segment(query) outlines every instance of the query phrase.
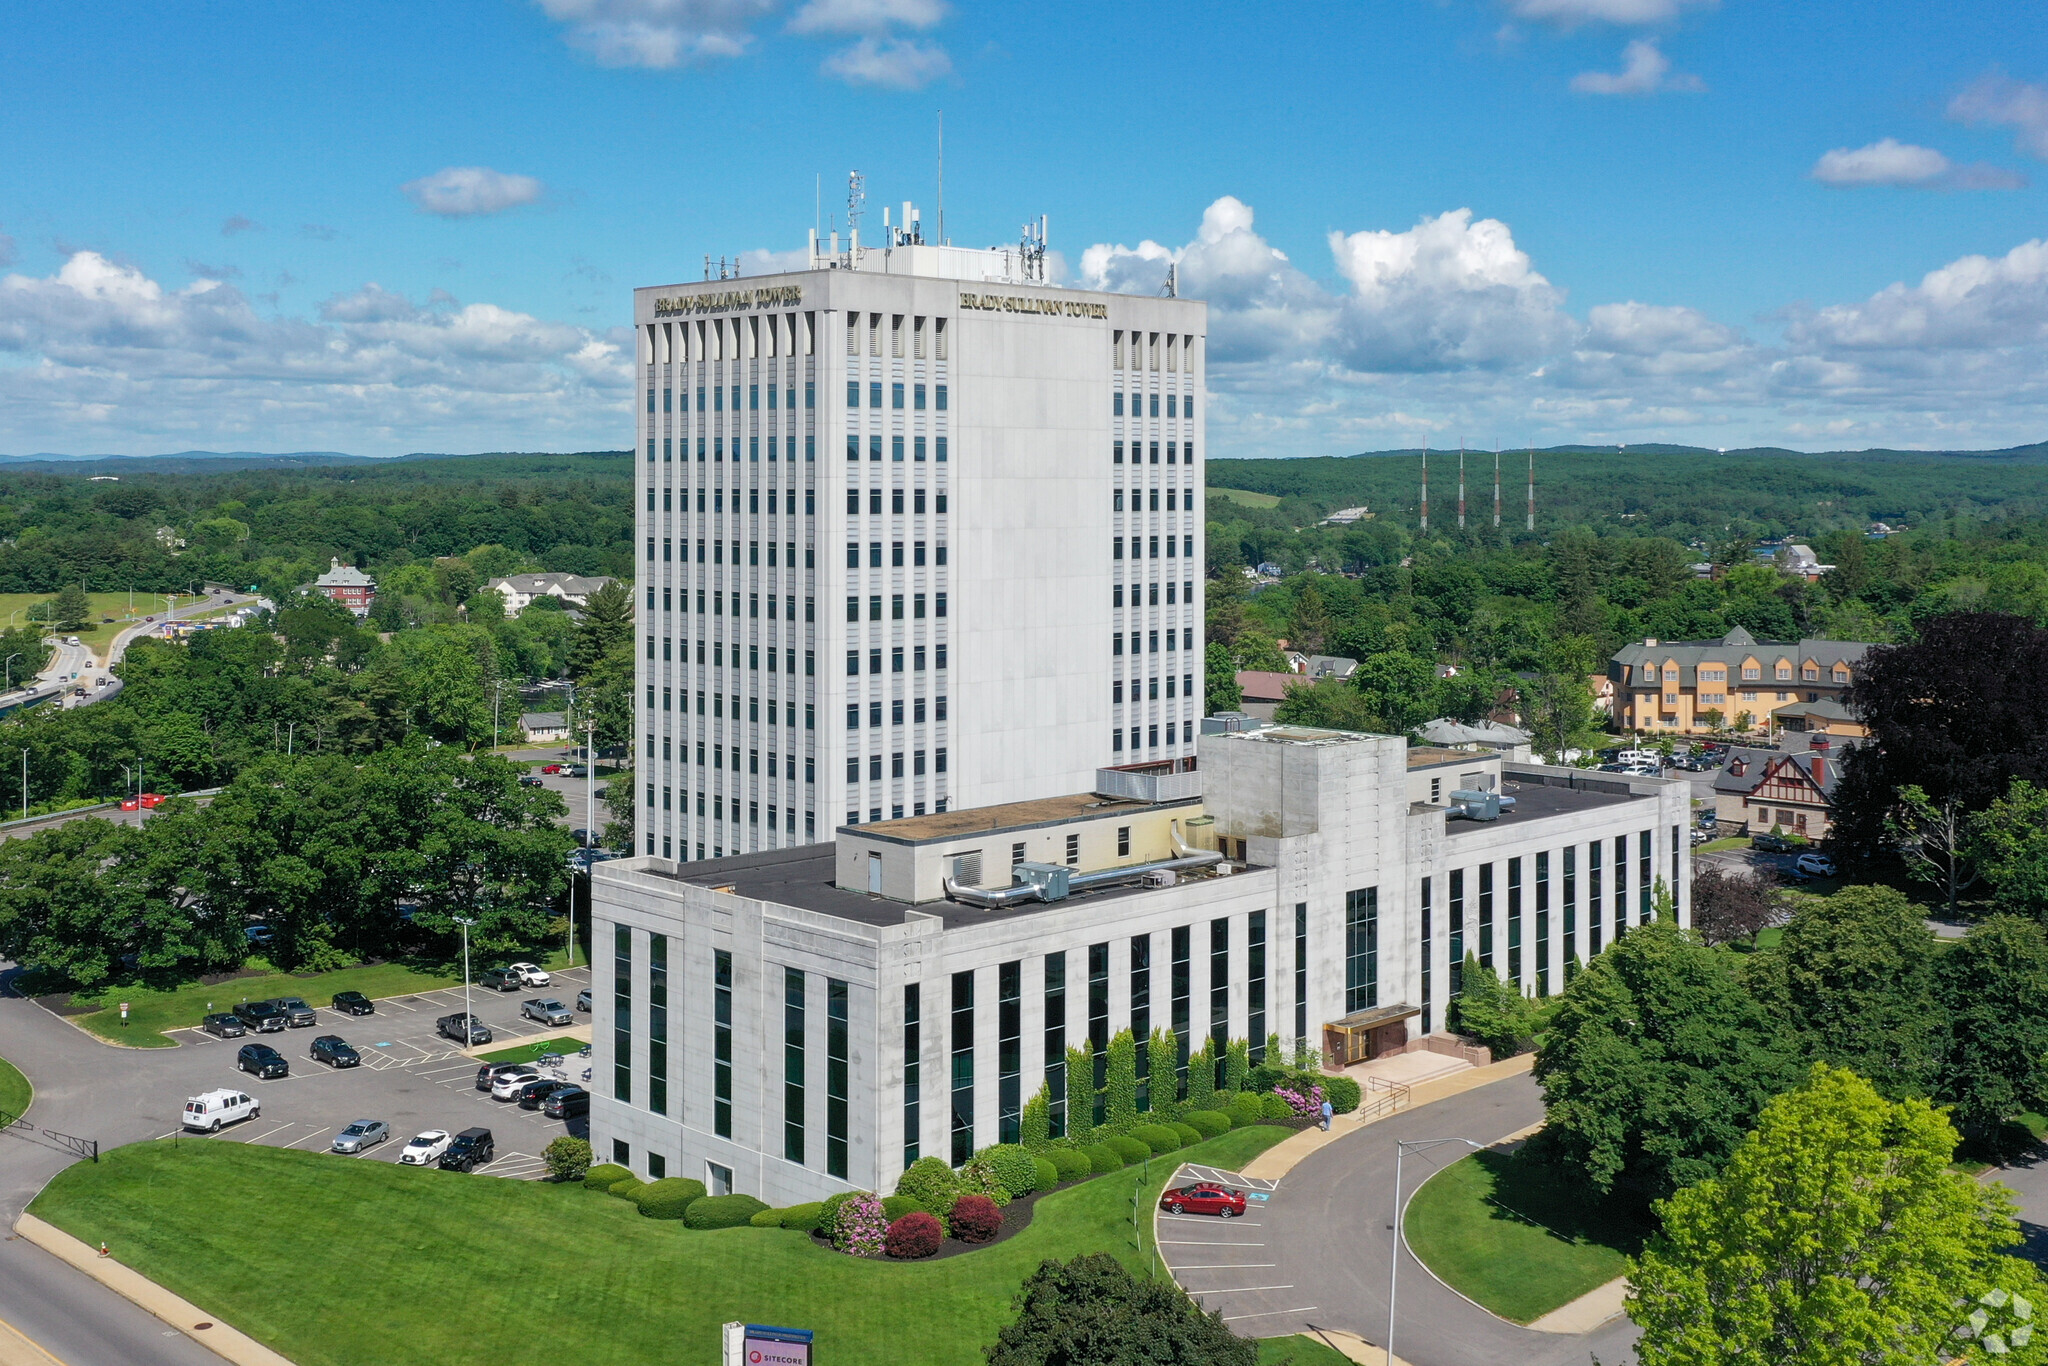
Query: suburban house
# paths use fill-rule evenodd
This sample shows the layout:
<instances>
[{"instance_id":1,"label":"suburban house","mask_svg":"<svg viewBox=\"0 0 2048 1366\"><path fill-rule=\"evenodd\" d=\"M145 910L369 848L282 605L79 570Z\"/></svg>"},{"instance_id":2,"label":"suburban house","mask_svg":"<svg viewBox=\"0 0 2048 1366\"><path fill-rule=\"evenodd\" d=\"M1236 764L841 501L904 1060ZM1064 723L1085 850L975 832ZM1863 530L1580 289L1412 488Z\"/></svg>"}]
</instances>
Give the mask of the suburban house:
<instances>
[{"instance_id":1,"label":"suburban house","mask_svg":"<svg viewBox=\"0 0 2048 1366\"><path fill-rule=\"evenodd\" d=\"M538 597L554 597L565 606L586 607L590 595L612 581L609 576L584 576L553 572L520 574L489 580L485 587L504 596L506 616L516 616Z\"/></svg>"},{"instance_id":2,"label":"suburban house","mask_svg":"<svg viewBox=\"0 0 2048 1366\"><path fill-rule=\"evenodd\" d=\"M543 744L567 741L571 735L566 714L561 712L534 712L521 714L519 721L520 728L530 741Z\"/></svg>"},{"instance_id":3,"label":"suburban house","mask_svg":"<svg viewBox=\"0 0 2048 1366\"><path fill-rule=\"evenodd\" d=\"M1614 680L1603 673L1587 676L1587 682L1591 691L1594 709L1604 715L1613 716L1616 692Z\"/></svg>"},{"instance_id":4,"label":"suburban house","mask_svg":"<svg viewBox=\"0 0 2048 1366\"><path fill-rule=\"evenodd\" d=\"M1620 727L1692 735L1739 723L1746 714L1750 726L1762 725L1780 708L1794 703L1839 702L1854 679L1869 644L1808 639L1795 642L1760 642L1739 625L1718 641L1673 642L1650 639L1623 647L1610 660L1608 675L1615 689L1615 718Z\"/></svg>"},{"instance_id":5,"label":"suburban house","mask_svg":"<svg viewBox=\"0 0 2048 1366\"><path fill-rule=\"evenodd\" d=\"M1289 672L1241 670L1235 676L1241 695L1241 708L1246 714L1268 721L1274 720L1277 707L1290 687L1311 686L1311 682L1299 674Z\"/></svg>"},{"instance_id":6,"label":"suburban house","mask_svg":"<svg viewBox=\"0 0 2048 1366\"><path fill-rule=\"evenodd\" d=\"M1815 842L1826 839L1831 830L1834 793L1839 781L1841 751L1830 745L1800 753L1742 748L1732 750L1714 782L1716 820L1722 833L1778 833L1799 835Z\"/></svg>"},{"instance_id":7,"label":"suburban house","mask_svg":"<svg viewBox=\"0 0 2048 1366\"><path fill-rule=\"evenodd\" d=\"M1532 733L1515 726L1490 720L1471 724L1440 718L1424 724L1417 734L1428 744L1451 749L1476 747L1496 751L1509 761L1528 762L1531 758Z\"/></svg>"},{"instance_id":8,"label":"suburban house","mask_svg":"<svg viewBox=\"0 0 2048 1366\"><path fill-rule=\"evenodd\" d=\"M355 567L342 564L338 558L332 558L330 570L315 579L310 590L327 596L345 606L358 618L367 617L375 591L375 580Z\"/></svg>"}]
</instances>

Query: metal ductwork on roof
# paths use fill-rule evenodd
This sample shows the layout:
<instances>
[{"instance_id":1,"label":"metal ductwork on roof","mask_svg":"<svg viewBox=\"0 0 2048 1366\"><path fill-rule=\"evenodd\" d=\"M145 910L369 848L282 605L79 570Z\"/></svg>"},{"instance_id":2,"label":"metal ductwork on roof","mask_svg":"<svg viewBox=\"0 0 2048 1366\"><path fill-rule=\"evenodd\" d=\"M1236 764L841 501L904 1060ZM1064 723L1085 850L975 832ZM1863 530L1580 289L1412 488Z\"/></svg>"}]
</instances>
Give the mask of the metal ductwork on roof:
<instances>
[{"instance_id":1,"label":"metal ductwork on roof","mask_svg":"<svg viewBox=\"0 0 2048 1366\"><path fill-rule=\"evenodd\" d=\"M1221 852L1193 850L1181 840L1177 821L1170 826L1171 843L1179 857L1079 874L1064 865L1025 863L1013 867L1013 885L999 889L961 887L950 877L943 884L947 898L984 909L1002 909L1034 901L1045 903L1061 901L1075 893L1146 879L1156 874L1213 866L1223 861Z\"/></svg>"},{"instance_id":2,"label":"metal ductwork on roof","mask_svg":"<svg viewBox=\"0 0 2048 1366\"><path fill-rule=\"evenodd\" d=\"M1499 820L1503 799L1493 792L1461 788L1450 793L1450 799L1446 817L1460 817L1476 821L1486 822Z\"/></svg>"}]
</instances>

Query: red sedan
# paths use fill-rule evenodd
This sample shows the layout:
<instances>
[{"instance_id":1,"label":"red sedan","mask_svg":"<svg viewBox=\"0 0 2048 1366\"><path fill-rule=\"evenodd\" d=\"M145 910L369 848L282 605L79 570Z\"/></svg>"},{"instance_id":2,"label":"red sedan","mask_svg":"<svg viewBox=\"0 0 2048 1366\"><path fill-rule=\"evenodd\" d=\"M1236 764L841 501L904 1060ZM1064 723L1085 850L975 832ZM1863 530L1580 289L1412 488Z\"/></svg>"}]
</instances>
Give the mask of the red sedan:
<instances>
[{"instance_id":1,"label":"red sedan","mask_svg":"<svg viewBox=\"0 0 2048 1366\"><path fill-rule=\"evenodd\" d=\"M542 765L541 772L545 774L557 774L561 773L563 769L563 765L559 763L550 763Z\"/></svg>"},{"instance_id":2,"label":"red sedan","mask_svg":"<svg viewBox=\"0 0 2048 1366\"><path fill-rule=\"evenodd\" d=\"M1166 1190L1161 1196L1161 1207L1172 1213L1205 1213L1227 1218L1244 1215L1248 1203L1244 1194L1213 1183L1198 1183L1192 1185Z\"/></svg>"},{"instance_id":3,"label":"red sedan","mask_svg":"<svg viewBox=\"0 0 2048 1366\"><path fill-rule=\"evenodd\" d=\"M161 805L166 799L163 794L153 793L142 793L139 799L140 806L147 809L153 809Z\"/></svg>"}]
</instances>

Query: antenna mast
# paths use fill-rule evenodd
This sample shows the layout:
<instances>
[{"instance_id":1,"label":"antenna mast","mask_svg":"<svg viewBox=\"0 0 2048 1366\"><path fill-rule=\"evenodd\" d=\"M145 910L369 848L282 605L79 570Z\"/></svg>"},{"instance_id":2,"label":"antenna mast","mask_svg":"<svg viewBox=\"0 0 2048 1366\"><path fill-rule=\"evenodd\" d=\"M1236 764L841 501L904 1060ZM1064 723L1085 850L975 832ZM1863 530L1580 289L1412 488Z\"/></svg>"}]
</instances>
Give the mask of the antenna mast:
<instances>
[{"instance_id":1,"label":"antenna mast","mask_svg":"<svg viewBox=\"0 0 2048 1366\"><path fill-rule=\"evenodd\" d=\"M1498 529L1501 524L1501 493L1500 454L1497 444L1494 477L1494 497L1493 528Z\"/></svg>"},{"instance_id":2,"label":"antenna mast","mask_svg":"<svg viewBox=\"0 0 2048 1366\"><path fill-rule=\"evenodd\" d=\"M1028 281L1043 283L1046 277L1045 259L1048 219L1046 215L1041 215L1035 223L1027 222L1023 227L1019 249L1024 278Z\"/></svg>"},{"instance_id":3,"label":"antenna mast","mask_svg":"<svg viewBox=\"0 0 2048 1366\"><path fill-rule=\"evenodd\" d=\"M1533 462L1533 443L1530 444L1528 459L1527 509L1526 529L1532 533L1535 528L1535 488Z\"/></svg>"},{"instance_id":4,"label":"antenna mast","mask_svg":"<svg viewBox=\"0 0 2048 1366\"><path fill-rule=\"evenodd\" d=\"M1458 485L1458 504L1457 523L1460 530L1466 528L1466 486L1465 473L1466 453L1464 444L1461 439Z\"/></svg>"},{"instance_id":5,"label":"antenna mast","mask_svg":"<svg viewBox=\"0 0 2048 1366\"><path fill-rule=\"evenodd\" d=\"M1421 455L1422 467L1420 513L1420 533L1426 537L1428 529L1428 488L1427 447L1425 442Z\"/></svg>"}]
</instances>

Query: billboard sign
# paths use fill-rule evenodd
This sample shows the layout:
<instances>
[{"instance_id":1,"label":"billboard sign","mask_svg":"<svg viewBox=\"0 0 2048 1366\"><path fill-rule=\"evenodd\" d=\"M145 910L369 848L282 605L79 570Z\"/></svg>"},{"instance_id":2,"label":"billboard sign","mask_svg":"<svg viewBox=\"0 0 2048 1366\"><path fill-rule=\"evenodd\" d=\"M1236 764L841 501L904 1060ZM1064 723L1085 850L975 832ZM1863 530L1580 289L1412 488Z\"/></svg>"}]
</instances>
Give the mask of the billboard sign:
<instances>
[{"instance_id":1,"label":"billboard sign","mask_svg":"<svg viewBox=\"0 0 2048 1366\"><path fill-rule=\"evenodd\" d=\"M812 1351L813 1333L809 1330L751 1324L728 1323L723 1326L725 1366L815 1366Z\"/></svg>"}]
</instances>

